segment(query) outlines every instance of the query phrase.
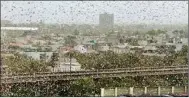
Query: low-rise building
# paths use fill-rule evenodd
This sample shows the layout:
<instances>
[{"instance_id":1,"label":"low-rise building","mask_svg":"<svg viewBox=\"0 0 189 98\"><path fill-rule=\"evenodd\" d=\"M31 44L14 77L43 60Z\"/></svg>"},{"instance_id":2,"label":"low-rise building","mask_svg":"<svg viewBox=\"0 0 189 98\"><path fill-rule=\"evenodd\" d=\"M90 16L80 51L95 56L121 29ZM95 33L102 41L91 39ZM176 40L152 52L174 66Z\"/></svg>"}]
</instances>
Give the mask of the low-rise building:
<instances>
[{"instance_id":1,"label":"low-rise building","mask_svg":"<svg viewBox=\"0 0 189 98\"><path fill-rule=\"evenodd\" d=\"M188 38L181 38L181 40L182 44L187 45L188 45Z\"/></svg>"},{"instance_id":2,"label":"low-rise building","mask_svg":"<svg viewBox=\"0 0 189 98\"><path fill-rule=\"evenodd\" d=\"M83 46L85 45L78 45L74 47L74 50L79 52L82 53L86 53L87 51L87 49Z\"/></svg>"},{"instance_id":3,"label":"low-rise building","mask_svg":"<svg viewBox=\"0 0 189 98\"><path fill-rule=\"evenodd\" d=\"M65 59L63 61L59 62L58 66L55 66L54 71L57 72L63 72L74 71L78 71L82 70L81 67L81 66L77 61L75 58L71 58L71 59L67 57L62 58Z\"/></svg>"},{"instance_id":4,"label":"low-rise building","mask_svg":"<svg viewBox=\"0 0 189 98\"><path fill-rule=\"evenodd\" d=\"M116 53L128 53L130 49L128 49L130 48L125 45L116 45L118 46L114 46L110 47L110 50Z\"/></svg>"},{"instance_id":5,"label":"low-rise building","mask_svg":"<svg viewBox=\"0 0 189 98\"><path fill-rule=\"evenodd\" d=\"M145 46L149 43L145 40L139 40L138 43L140 46Z\"/></svg>"},{"instance_id":6,"label":"low-rise building","mask_svg":"<svg viewBox=\"0 0 189 98\"><path fill-rule=\"evenodd\" d=\"M49 61L50 60L53 53L54 52L20 52L20 54L27 55L25 56L30 57L36 60L44 60Z\"/></svg>"},{"instance_id":7,"label":"low-rise building","mask_svg":"<svg viewBox=\"0 0 189 98\"><path fill-rule=\"evenodd\" d=\"M64 63L54 68L54 71L57 72L63 72L76 71L81 71L81 65L78 63L70 63L72 64L68 63Z\"/></svg>"},{"instance_id":8,"label":"low-rise building","mask_svg":"<svg viewBox=\"0 0 189 98\"><path fill-rule=\"evenodd\" d=\"M110 50L110 46L108 46L107 44L104 46L99 46L98 49L100 51L106 51Z\"/></svg>"},{"instance_id":9,"label":"low-rise building","mask_svg":"<svg viewBox=\"0 0 189 98\"><path fill-rule=\"evenodd\" d=\"M133 53L137 52L142 53L145 46L129 46L129 49L130 53Z\"/></svg>"},{"instance_id":10,"label":"low-rise building","mask_svg":"<svg viewBox=\"0 0 189 98\"><path fill-rule=\"evenodd\" d=\"M182 44L176 44L175 47L176 45L175 51L178 52L176 51L181 51L183 46Z\"/></svg>"}]
</instances>

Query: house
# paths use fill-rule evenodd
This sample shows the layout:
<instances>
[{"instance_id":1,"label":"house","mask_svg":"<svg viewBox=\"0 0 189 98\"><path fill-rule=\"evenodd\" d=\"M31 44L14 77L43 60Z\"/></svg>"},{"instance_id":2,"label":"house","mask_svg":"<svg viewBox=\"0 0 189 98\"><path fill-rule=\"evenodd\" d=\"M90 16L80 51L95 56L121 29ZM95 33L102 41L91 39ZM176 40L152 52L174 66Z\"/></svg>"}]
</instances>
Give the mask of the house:
<instances>
[{"instance_id":1,"label":"house","mask_svg":"<svg viewBox=\"0 0 189 98\"><path fill-rule=\"evenodd\" d=\"M9 52L12 51L20 51L21 50L20 46L21 48L24 44L25 43L20 43L16 42L18 43L9 43L7 46L7 48ZM7 51L7 50L6 49L6 51Z\"/></svg>"},{"instance_id":2,"label":"house","mask_svg":"<svg viewBox=\"0 0 189 98\"><path fill-rule=\"evenodd\" d=\"M181 38L181 40L182 44L187 45L188 45L188 38Z\"/></svg>"},{"instance_id":3,"label":"house","mask_svg":"<svg viewBox=\"0 0 189 98\"><path fill-rule=\"evenodd\" d=\"M59 47L63 46L61 45L55 44L57 45L48 45L48 47L51 47L52 51L58 51Z\"/></svg>"},{"instance_id":4,"label":"house","mask_svg":"<svg viewBox=\"0 0 189 98\"><path fill-rule=\"evenodd\" d=\"M63 72L76 71L81 71L81 65L78 63L71 63L71 65L70 67L70 63L66 63L62 64L54 68L54 71L57 72Z\"/></svg>"},{"instance_id":5,"label":"house","mask_svg":"<svg viewBox=\"0 0 189 98\"><path fill-rule=\"evenodd\" d=\"M175 37L175 33L174 35L173 31L169 31L165 33L167 34L166 35L171 38L174 38Z\"/></svg>"},{"instance_id":6,"label":"house","mask_svg":"<svg viewBox=\"0 0 189 98\"><path fill-rule=\"evenodd\" d=\"M118 45L110 47L110 50L116 53L128 53L129 51L130 50L128 46L124 45Z\"/></svg>"},{"instance_id":7,"label":"house","mask_svg":"<svg viewBox=\"0 0 189 98\"><path fill-rule=\"evenodd\" d=\"M70 51L73 51L75 49L73 47L61 46L59 48L59 53L64 54Z\"/></svg>"},{"instance_id":8,"label":"house","mask_svg":"<svg viewBox=\"0 0 189 98\"><path fill-rule=\"evenodd\" d=\"M8 53L1 53L1 57L9 57L14 56L14 54Z\"/></svg>"},{"instance_id":9,"label":"house","mask_svg":"<svg viewBox=\"0 0 189 98\"><path fill-rule=\"evenodd\" d=\"M81 53L86 53L87 51L87 49L83 46L85 45L78 45L74 47L74 51L75 50Z\"/></svg>"},{"instance_id":10,"label":"house","mask_svg":"<svg viewBox=\"0 0 189 98\"><path fill-rule=\"evenodd\" d=\"M138 43L140 46L146 46L148 44L147 41L143 40L139 40Z\"/></svg>"},{"instance_id":11,"label":"house","mask_svg":"<svg viewBox=\"0 0 189 98\"><path fill-rule=\"evenodd\" d=\"M25 56L30 57L36 60L40 60L45 59L47 61L49 61L50 60L53 53L54 52L20 52L20 54L27 55Z\"/></svg>"},{"instance_id":12,"label":"house","mask_svg":"<svg viewBox=\"0 0 189 98\"><path fill-rule=\"evenodd\" d=\"M143 50L145 46L129 46L129 51L132 53L139 52L143 52Z\"/></svg>"},{"instance_id":13,"label":"house","mask_svg":"<svg viewBox=\"0 0 189 98\"><path fill-rule=\"evenodd\" d=\"M43 40L33 40L33 42L34 44L45 45L47 42Z\"/></svg>"},{"instance_id":14,"label":"house","mask_svg":"<svg viewBox=\"0 0 189 98\"><path fill-rule=\"evenodd\" d=\"M110 50L110 46L108 46L107 44L104 46L99 46L98 49L100 51L106 51Z\"/></svg>"},{"instance_id":15,"label":"house","mask_svg":"<svg viewBox=\"0 0 189 98\"><path fill-rule=\"evenodd\" d=\"M59 56L60 58L59 57L60 62L65 62L65 54L71 51L74 51L74 48L72 47L61 46L60 48L59 46L58 54L59 52Z\"/></svg>"},{"instance_id":16,"label":"house","mask_svg":"<svg viewBox=\"0 0 189 98\"><path fill-rule=\"evenodd\" d=\"M8 45L4 44L1 44L1 52L5 52L8 51Z\"/></svg>"},{"instance_id":17,"label":"house","mask_svg":"<svg viewBox=\"0 0 189 98\"><path fill-rule=\"evenodd\" d=\"M33 47L32 45L24 45L19 47L22 48L23 51L30 51L28 52L34 51L32 52L37 51L37 47Z\"/></svg>"},{"instance_id":18,"label":"house","mask_svg":"<svg viewBox=\"0 0 189 98\"><path fill-rule=\"evenodd\" d=\"M54 69L55 72L63 72L74 71L78 71L82 70L81 67L81 66L74 57L73 59L72 57L71 61L70 58L64 57L64 61L59 62L58 67L57 65Z\"/></svg>"},{"instance_id":19,"label":"house","mask_svg":"<svg viewBox=\"0 0 189 98\"><path fill-rule=\"evenodd\" d=\"M162 45L163 44L166 42L166 38L165 34L161 34L157 36L152 37L158 42L156 44Z\"/></svg>"},{"instance_id":20,"label":"house","mask_svg":"<svg viewBox=\"0 0 189 98\"><path fill-rule=\"evenodd\" d=\"M176 44L175 47L176 45L175 51L181 51L183 46L182 44Z\"/></svg>"},{"instance_id":21,"label":"house","mask_svg":"<svg viewBox=\"0 0 189 98\"><path fill-rule=\"evenodd\" d=\"M144 49L144 53L156 53L157 51L157 50L156 46L145 46Z\"/></svg>"},{"instance_id":22,"label":"house","mask_svg":"<svg viewBox=\"0 0 189 98\"><path fill-rule=\"evenodd\" d=\"M27 44L28 41L27 40L25 37L18 37L20 38L15 38L16 42L20 43Z\"/></svg>"}]
</instances>

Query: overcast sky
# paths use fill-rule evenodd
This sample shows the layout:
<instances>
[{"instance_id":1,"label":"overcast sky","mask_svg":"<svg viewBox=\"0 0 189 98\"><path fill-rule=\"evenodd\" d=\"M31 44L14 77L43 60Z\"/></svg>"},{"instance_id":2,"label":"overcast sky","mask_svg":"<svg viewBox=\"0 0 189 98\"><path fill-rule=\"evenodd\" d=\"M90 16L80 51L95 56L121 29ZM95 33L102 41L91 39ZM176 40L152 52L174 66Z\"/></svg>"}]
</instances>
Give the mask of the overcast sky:
<instances>
[{"instance_id":1,"label":"overcast sky","mask_svg":"<svg viewBox=\"0 0 189 98\"><path fill-rule=\"evenodd\" d=\"M116 23L125 23L123 24L132 23L158 23L169 24L188 23L188 1L103 1L68 1L29 1L1 1L1 19L4 20L10 20L16 23L21 22L37 22L41 20L42 20L46 23L61 23L59 24L67 23L69 24L74 23L79 24L83 23L88 24L98 24L99 14L105 12L109 13L113 13L115 18L114 21Z\"/></svg>"}]
</instances>

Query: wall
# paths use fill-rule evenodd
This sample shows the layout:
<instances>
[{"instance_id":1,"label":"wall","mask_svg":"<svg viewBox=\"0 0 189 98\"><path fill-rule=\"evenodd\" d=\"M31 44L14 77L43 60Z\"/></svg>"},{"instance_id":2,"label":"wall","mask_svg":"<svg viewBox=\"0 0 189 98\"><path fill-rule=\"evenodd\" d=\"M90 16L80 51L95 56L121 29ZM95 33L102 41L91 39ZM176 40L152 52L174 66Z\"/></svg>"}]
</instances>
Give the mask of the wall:
<instances>
[{"instance_id":1,"label":"wall","mask_svg":"<svg viewBox=\"0 0 189 98\"><path fill-rule=\"evenodd\" d=\"M125 94L128 94L138 96L144 94L160 95L165 94L180 94L187 93L188 91L188 87L186 86L174 87L174 86L172 87L133 87L117 88L119 87L113 88L101 88L101 97L105 97L106 96L110 97L117 96Z\"/></svg>"}]
</instances>

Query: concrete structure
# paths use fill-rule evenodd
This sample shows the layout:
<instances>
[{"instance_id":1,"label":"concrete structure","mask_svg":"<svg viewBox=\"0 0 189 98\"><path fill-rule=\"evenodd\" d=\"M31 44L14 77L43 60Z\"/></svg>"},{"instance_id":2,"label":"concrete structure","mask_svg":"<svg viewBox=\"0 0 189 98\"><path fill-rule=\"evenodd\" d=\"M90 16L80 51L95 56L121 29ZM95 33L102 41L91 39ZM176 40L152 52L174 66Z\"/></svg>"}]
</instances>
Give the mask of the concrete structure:
<instances>
[{"instance_id":1,"label":"concrete structure","mask_svg":"<svg viewBox=\"0 0 189 98\"><path fill-rule=\"evenodd\" d=\"M144 48L144 52L147 53L155 53L157 50L156 46L147 46L145 47Z\"/></svg>"},{"instance_id":2,"label":"concrete structure","mask_svg":"<svg viewBox=\"0 0 189 98\"><path fill-rule=\"evenodd\" d=\"M143 40L139 40L138 43L140 46L146 46L148 44L147 41Z\"/></svg>"},{"instance_id":3,"label":"concrete structure","mask_svg":"<svg viewBox=\"0 0 189 98\"><path fill-rule=\"evenodd\" d=\"M1 27L1 30L17 30L30 31L37 31L39 29L36 27Z\"/></svg>"},{"instance_id":4,"label":"concrete structure","mask_svg":"<svg viewBox=\"0 0 189 98\"><path fill-rule=\"evenodd\" d=\"M76 71L80 71L81 69L81 65L78 63L71 63L71 65L70 67L70 63L63 63L61 64L53 70L56 72L63 72Z\"/></svg>"},{"instance_id":5,"label":"concrete structure","mask_svg":"<svg viewBox=\"0 0 189 98\"><path fill-rule=\"evenodd\" d=\"M181 51L183 46L182 44L177 44L175 45L176 47L175 51Z\"/></svg>"},{"instance_id":6,"label":"concrete structure","mask_svg":"<svg viewBox=\"0 0 189 98\"><path fill-rule=\"evenodd\" d=\"M6 42L7 40L7 39L11 38L10 34L11 35L13 36L11 37L16 37L21 36L24 32L29 31L38 31L38 28L36 27L1 27L1 39L2 37L1 41Z\"/></svg>"},{"instance_id":7,"label":"concrete structure","mask_svg":"<svg viewBox=\"0 0 189 98\"><path fill-rule=\"evenodd\" d=\"M114 15L113 14L103 13L105 14L100 14L99 17L99 25L101 32L105 32L105 33L110 31L113 30L114 20Z\"/></svg>"},{"instance_id":8,"label":"concrete structure","mask_svg":"<svg viewBox=\"0 0 189 98\"><path fill-rule=\"evenodd\" d=\"M144 46L129 46L129 50L131 50L128 52L132 53L139 52L143 52Z\"/></svg>"},{"instance_id":9,"label":"concrete structure","mask_svg":"<svg viewBox=\"0 0 189 98\"><path fill-rule=\"evenodd\" d=\"M188 45L188 38L182 38L181 40L182 44L187 45Z\"/></svg>"},{"instance_id":10,"label":"concrete structure","mask_svg":"<svg viewBox=\"0 0 189 98\"><path fill-rule=\"evenodd\" d=\"M110 50L110 47L107 45L103 46L99 46L98 49L100 51L106 51Z\"/></svg>"},{"instance_id":11,"label":"concrete structure","mask_svg":"<svg viewBox=\"0 0 189 98\"><path fill-rule=\"evenodd\" d=\"M44 40L33 40L33 42L32 40L33 44L45 45L47 42Z\"/></svg>"},{"instance_id":12,"label":"concrete structure","mask_svg":"<svg viewBox=\"0 0 189 98\"><path fill-rule=\"evenodd\" d=\"M125 94L125 95L128 94L136 96L139 96L143 94L147 94L150 93L150 94L158 96L171 93L172 94L178 94L187 93L188 88L186 87L188 86L173 87L175 86L169 87L170 86L165 87L161 87L159 86L157 87L124 87L108 88L101 88L101 97L113 97L113 96L115 97ZM139 89L136 89L137 88ZM139 91L140 90L142 91Z\"/></svg>"},{"instance_id":13,"label":"concrete structure","mask_svg":"<svg viewBox=\"0 0 189 98\"><path fill-rule=\"evenodd\" d=\"M128 53L129 51L129 47L128 47L124 45L116 45L118 46L114 46L110 47L110 50L114 52L119 54L122 53Z\"/></svg>"},{"instance_id":14,"label":"concrete structure","mask_svg":"<svg viewBox=\"0 0 189 98\"><path fill-rule=\"evenodd\" d=\"M87 49L83 46L85 45L78 45L74 47L74 51L75 50L81 53L86 53L87 51Z\"/></svg>"},{"instance_id":15,"label":"concrete structure","mask_svg":"<svg viewBox=\"0 0 189 98\"><path fill-rule=\"evenodd\" d=\"M41 56L44 55L45 55L45 57L47 61L50 60L53 53L54 52L21 52L21 54L25 55L32 58L36 60L41 60Z\"/></svg>"}]
</instances>

